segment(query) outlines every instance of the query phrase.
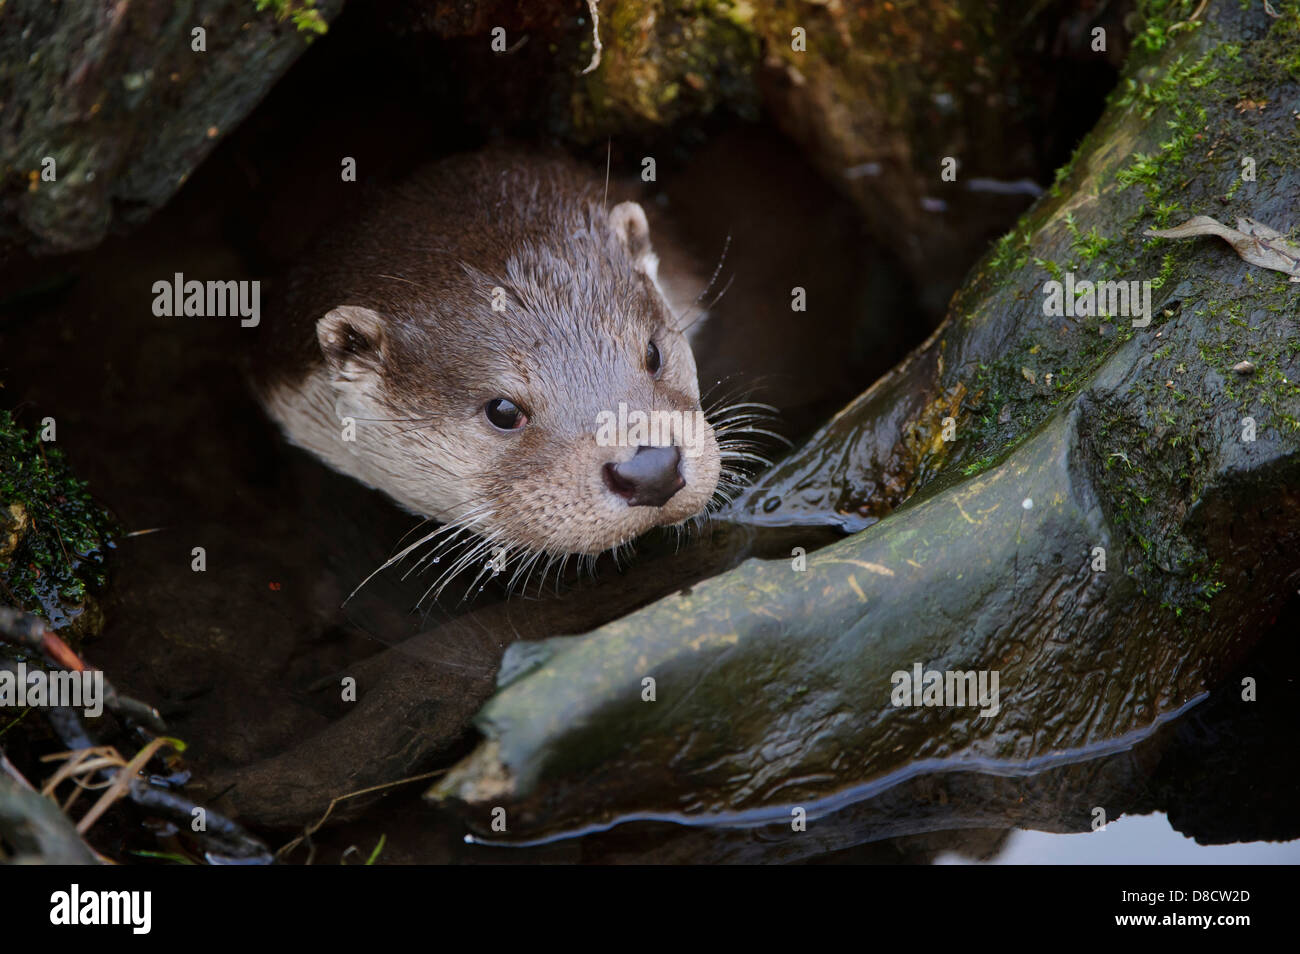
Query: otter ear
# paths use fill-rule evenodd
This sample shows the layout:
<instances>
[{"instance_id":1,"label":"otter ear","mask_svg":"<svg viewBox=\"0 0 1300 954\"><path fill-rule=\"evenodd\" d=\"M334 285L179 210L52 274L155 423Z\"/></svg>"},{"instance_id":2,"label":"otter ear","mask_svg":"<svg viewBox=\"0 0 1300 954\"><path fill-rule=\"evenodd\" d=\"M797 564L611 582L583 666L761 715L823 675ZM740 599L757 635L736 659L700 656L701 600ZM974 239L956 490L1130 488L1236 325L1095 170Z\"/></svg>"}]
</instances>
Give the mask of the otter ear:
<instances>
[{"instance_id":1,"label":"otter ear","mask_svg":"<svg viewBox=\"0 0 1300 954\"><path fill-rule=\"evenodd\" d=\"M638 202L626 201L615 206L609 213L611 225L630 255L637 268L655 278L657 264L657 257L653 251L650 240L648 220L644 210Z\"/></svg>"},{"instance_id":2,"label":"otter ear","mask_svg":"<svg viewBox=\"0 0 1300 954\"><path fill-rule=\"evenodd\" d=\"M335 308L318 320L316 327L318 343L329 368L336 374L343 374L363 368L374 370L381 364L386 340L384 320L378 313L364 307L343 305Z\"/></svg>"}]
</instances>

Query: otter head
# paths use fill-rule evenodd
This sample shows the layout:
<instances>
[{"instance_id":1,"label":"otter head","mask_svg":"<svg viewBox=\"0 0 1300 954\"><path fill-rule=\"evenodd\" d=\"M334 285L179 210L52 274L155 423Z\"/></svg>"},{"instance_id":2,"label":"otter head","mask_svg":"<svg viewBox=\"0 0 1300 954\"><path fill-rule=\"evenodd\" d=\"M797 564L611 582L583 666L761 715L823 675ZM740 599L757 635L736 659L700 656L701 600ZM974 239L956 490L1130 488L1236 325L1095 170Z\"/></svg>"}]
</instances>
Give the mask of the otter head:
<instances>
[{"instance_id":1,"label":"otter head","mask_svg":"<svg viewBox=\"0 0 1300 954\"><path fill-rule=\"evenodd\" d=\"M354 440L332 443L331 463L421 514L474 531L486 542L511 554L595 554L620 546L655 526L679 524L705 511L718 487L721 465L717 438L702 414L695 362L683 326L660 289L645 213L636 202L623 202L607 212L595 201L583 201L524 225L501 224L494 235L460 240L455 257L425 288L394 275L395 297L385 303L343 302L318 319L316 331L335 416L356 421Z\"/></svg>"}]
</instances>

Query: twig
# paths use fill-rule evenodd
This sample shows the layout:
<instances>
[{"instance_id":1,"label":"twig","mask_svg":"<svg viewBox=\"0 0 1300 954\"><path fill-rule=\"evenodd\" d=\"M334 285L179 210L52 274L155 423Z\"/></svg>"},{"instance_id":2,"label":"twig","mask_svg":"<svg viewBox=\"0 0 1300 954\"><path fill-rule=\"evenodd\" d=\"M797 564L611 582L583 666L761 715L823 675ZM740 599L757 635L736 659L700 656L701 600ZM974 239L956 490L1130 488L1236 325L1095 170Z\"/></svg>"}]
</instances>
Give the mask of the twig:
<instances>
[{"instance_id":1,"label":"twig","mask_svg":"<svg viewBox=\"0 0 1300 954\"><path fill-rule=\"evenodd\" d=\"M594 50L592 58L587 67L582 72L583 76L595 70L599 65L601 60L602 48L599 32L598 0L587 0L588 8L592 18L592 29Z\"/></svg>"},{"instance_id":2,"label":"twig","mask_svg":"<svg viewBox=\"0 0 1300 954\"><path fill-rule=\"evenodd\" d=\"M178 745L177 739L157 738L148 743L128 763L112 746L75 750L43 756L40 761L66 760L64 766L45 784L42 794L51 795L63 780L71 778L78 786L63 807L66 813L81 790L102 788L107 790L77 824L77 832L83 836L113 803L127 796L131 785L151 758L164 745ZM81 776L93 775L108 769L114 770L104 773L109 778L96 786L83 783Z\"/></svg>"},{"instance_id":3,"label":"twig","mask_svg":"<svg viewBox=\"0 0 1300 954\"><path fill-rule=\"evenodd\" d=\"M339 802L411 782L424 780L445 774L446 770L442 769L381 784L335 797L329 804L326 811L318 821L304 828L303 834L281 847L276 853L276 859L282 858L303 842L307 842L309 846L308 864L314 856L314 847L310 846L310 837L323 826Z\"/></svg>"},{"instance_id":4,"label":"twig","mask_svg":"<svg viewBox=\"0 0 1300 954\"><path fill-rule=\"evenodd\" d=\"M53 666L73 672L94 671L59 636L49 629L39 617L0 605L0 638L21 647L40 654ZM166 732L166 726L157 710L145 703L119 694L105 676L104 681L104 704L112 711L126 719L143 724L156 733Z\"/></svg>"},{"instance_id":5,"label":"twig","mask_svg":"<svg viewBox=\"0 0 1300 954\"><path fill-rule=\"evenodd\" d=\"M216 842L207 849L214 853L252 863L264 863L272 860L271 853L265 844L251 835L235 822L212 810L204 808L206 823L205 831L193 833L204 842ZM172 791L156 787L145 778L137 776L130 779L129 797L131 801L141 808L164 817L185 828L190 828L195 810L202 807ZM94 749L94 743L87 734L76 711L65 707L53 707L46 712L49 722L67 748L73 750ZM104 768L100 774L110 779L116 775L118 769Z\"/></svg>"},{"instance_id":6,"label":"twig","mask_svg":"<svg viewBox=\"0 0 1300 954\"><path fill-rule=\"evenodd\" d=\"M113 750L97 747L83 725L80 713L69 707L55 706L41 710L67 749L79 753L75 761L55 775L61 781L71 777L78 786L68 801L69 806L83 789L108 788L81 823L87 828L124 792L135 805L189 828L197 810L204 812L205 830L193 833L206 845L207 852L247 862L266 863L273 859L268 847L233 821L173 792L156 787L138 773L161 745L174 740L152 739L129 763ZM43 656L50 665L76 672L91 670L39 617L0 605L0 639ZM156 731L165 731L165 724L155 709L143 702L118 694L105 678L104 683L104 704L122 719ZM98 785L88 783L91 776L99 777Z\"/></svg>"}]
</instances>

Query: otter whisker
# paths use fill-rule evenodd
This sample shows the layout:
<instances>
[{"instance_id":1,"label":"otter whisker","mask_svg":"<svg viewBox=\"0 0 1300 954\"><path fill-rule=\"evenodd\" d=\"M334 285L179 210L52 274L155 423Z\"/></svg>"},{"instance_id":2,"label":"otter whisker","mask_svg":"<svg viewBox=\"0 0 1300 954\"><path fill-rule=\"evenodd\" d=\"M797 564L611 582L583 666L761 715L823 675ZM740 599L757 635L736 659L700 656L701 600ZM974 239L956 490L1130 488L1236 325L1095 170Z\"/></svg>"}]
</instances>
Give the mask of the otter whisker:
<instances>
[{"instance_id":1,"label":"otter whisker","mask_svg":"<svg viewBox=\"0 0 1300 954\"><path fill-rule=\"evenodd\" d=\"M714 414L707 419L716 428L723 428L730 427L742 422L777 423L780 419L779 415L758 410L736 407L732 406Z\"/></svg>"},{"instance_id":2,"label":"otter whisker","mask_svg":"<svg viewBox=\"0 0 1300 954\"><path fill-rule=\"evenodd\" d=\"M553 568L555 569L554 594L559 595L561 585L571 554L562 552L552 552L547 554L546 562L542 569L536 589L537 595L540 598L545 587L547 578Z\"/></svg>"},{"instance_id":3,"label":"otter whisker","mask_svg":"<svg viewBox=\"0 0 1300 954\"><path fill-rule=\"evenodd\" d=\"M793 442L784 436L780 434L766 429L746 427L740 432L746 434L755 434L770 438L784 444L788 447L793 448Z\"/></svg>"},{"instance_id":4,"label":"otter whisker","mask_svg":"<svg viewBox=\"0 0 1300 954\"><path fill-rule=\"evenodd\" d=\"M436 524L437 522L436 518L429 517L419 521L417 524L400 537L394 547L400 547L404 541L414 533L418 532L431 523Z\"/></svg>"},{"instance_id":5,"label":"otter whisker","mask_svg":"<svg viewBox=\"0 0 1300 954\"><path fill-rule=\"evenodd\" d=\"M720 481L719 486L715 489L715 493L724 495L737 493L743 490L751 484L750 480L734 477L730 477L724 481Z\"/></svg>"},{"instance_id":6,"label":"otter whisker","mask_svg":"<svg viewBox=\"0 0 1300 954\"><path fill-rule=\"evenodd\" d=\"M744 436L751 433L762 433L765 429L756 426L755 422L747 421L734 421L720 427L715 424L714 431L716 437L730 439ZM775 440L779 435L767 432L768 436Z\"/></svg>"},{"instance_id":7,"label":"otter whisker","mask_svg":"<svg viewBox=\"0 0 1300 954\"><path fill-rule=\"evenodd\" d=\"M354 415L353 419L357 421L368 423L426 423L437 420L437 416L433 415L426 417L359 417Z\"/></svg>"},{"instance_id":8,"label":"otter whisker","mask_svg":"<svg viewBox=\"0 0 1300 954\"><path fill-rule=\"evenodd\" d=\"M772 375L755 376L743 375L739 372L733 372L719 378L705 390L703 396L712 407L726 401L749 398L768 388L778 376ZM725 384L727 390L722 390Z\"/></svg>"},{"instance_id":9,"label":"otter whisker","mask_svg":"<svg viewBox=\"0 0 1300 954\"><path fill-rule=\"evenodd\" d=\"M748 435L752 433L747 429L739 429L723 436L718 442L720 448L758 449L764 446L767 442L749 439Z\"/></svg>"},{"instance_id":10,"label":"otter whisker","mask_svg":"<svg viewBox=\"0 0 1300 954\"><path fill-rule=\"evenodd\" d=\"M728 413L745 409L752 409L751 413L756 412L761 412L761 416L769 417L774 419L779 417L779 410L773 406L758 402L737 402L720 407L712 408L705 413L711 419L723 420Z\"/></svg>"},{"instance_id":11,"label":"otter whisker","mask_svg":"<svg viewBox=\"0 0 1300 954\"><path fill-rule=\"evenodd\" d=\"M475 522L489 510L486 504L472 509L456 520L438 527L392 555L362 580L345 601L349 601L378 573L400 562L424 545L442 537L424 554L402 573L401 579L405 580L418 571L431 560L437 562L459 546L464 547L477 537L466 538L464 534L476 532ZM423 527L427 520L403 536L403 540ZM416 602L417 607L423 603L425 596Z\"/></svg>"},{"instance_id":12,"label":"otter whisker","mask_svg":"<svg viewBox=\"0 0 1300 954\"><path fill-rule=\"evenodd\" d=\"M448 530L459 530L464 528L456 524L449 524L438 528L403 549L390 557L361 581L344 601L344 605L354 597L375 575L399 562L420 546Z\"/></svg>"},{"instance_id":13,"label":"otter whisker","mask_svg":"<svg viewBox=\"0 0 1300 954\"><path fill-rule=\"evenodd\" d=\"M759 464L765 467L770 467L772 462L763 456L746 452L732 451L723 454L724 458L734 460L747 461Z\"/></svg>"},{"instance_id":14,"label":"otter whisker","mask_svg":"<svg viewBox=\"0 0 1300 954\"><path fill-rule=\"evenodd\" d=\"M719 448L748 450L765 449L773 441L751 439L752 432L747 429L741 429L725 435L717 441Z\"/></svg>"},{"instance_id":15,"label":"otter whisker","mask_svg":"<svg viewBox=\"0 0 1300 954\"><path fill-rule=\"evenodd\" d=\"M736 276L732 275L728 280L726 284L719 292L707 307L701 309L699 314L678 330L684 334L705 318L730 288L734 282Z\"/></svg>"},{"instance_id":16,"label":"otter whisker","mask_svg":"<svg viewBox=\"0 0 1300 954\"><path fill-rule=\"evenodd\" d=\"M718 261L708 283L700 293L695 300L697 303L707 295L717 280L724 265L728 253L732 238L730 231L729 231L724 241L724 245Z\"/></svg>"},{"instance_id":17,"label":"otter whisker","mask_svg":"<svg viewBox=\"0 0 1300 954\"><path fill-rule=\"evenodd\" d=\"M421 596L417 606L423 603L431 594L434 601L438 600L446 586L466 568L478 560L486 553L490 552L500 545L495 535L470 538L470 544L465 552L458 557L434 582ZM472 581L460 601L463 602L478 581L488 569L486 563Z\"/></svg>"},{"instance_id":18,"label":"otter whisker","mask_svg":"<svg viewBox=\"0 0 1300 954\"><path fill-rule=\"evenodd\" d=\"M558 595L560 591L560 586L571 555L565 553L560 554L551 554L543 571L538 590L540 596L541 590L545 584L546 577L550 572L552 567L556 567L555 586L554 592Z\"/></svg>"},{"instance_id":19,"label":"otter whisker","mask_svg":"<svg viewBox=\"0 0 1300 954\"><path fill-rule=\"evenodd\" d=\"M732 238L730 231L724 241L724 246L714 270L709 281L692 302L692 307L698 307L705 296L709 294L716 282L724 266ZM707 307L699 308L699 313L678 328L681 333L685 334L708 314L709 310L715 306L725 292L729 289L734 278L734 276Z\"/></svg>"},{"instance_id":20,"label":"otter whisker","mask_svg":"<svg viewBox=\"0 0 1300 954\"><path fill-rule=\"evenodd\" d=\"M724 455L738 453L767 452L768 448L763 443L747 440L740 437L734 437L718 442L719 451Z\"/></svg>"},{"instance_id":21,"label":"otter whisker","mask_svg":"<svg viewBox=\"0 0 1300 954\"><path fill-rule=\"evenodd\" d=\"M779 415L759 410L755 410L733 405L713 413L709 420L716 426L723 426L739 421L779 421Z\"/></svg>"},{"instance_id":22,"label":"otter whisker","mask_svg":"<svg viewBox=\"0 0 1300 954\"><path fill-rule=\"evenodd\" d=\"M456 525L446 539L440 541L403 573L401 579L405 580L419 572L429 563L440 563L444 557L450 556L452 550L458 546L465 546L475 538L463 534L472 534L476 532L472 526L464 525Z\"/></svg>"},{"instance_id":23,"label":"otter whisker","mask_svg":"<svg viewBox=\"0 0 1300 954\"><path fill-rule=\"evenodd\" d=\"M522 576L523 584L520 588L521 593L526 590L527 583L537 563L544 554L544 550L535 550L520 560L514 572L507 583L507 593L513 593L517 582Z\"/></svg>"},{"instance_id":24,"label":"otter whisker","mask_svg":"<svg viewBox=\"0 0 1300 954\"><path fill-rule=\"evenodd\" d=\"M710 399L714 398L715 392L724 385L728 384L738 379L742 379L742 383L735 385L722 396L717 398L714 403L720 403L734 397L739 397L747 394L755 390L755 384L753 380L742 376L741 372L733 372L714 381L702 394L702 406Z\"/></svg>"},{"instance_id":25,"label":"otter whisker","mask_svg":"<svg viewBox=\"0 0 1300 954\"><path fill-rule=\"evenodd\" d=\"M775 418L779 413L758 402L742 400L751 396L752 388L732 388L715 396L711 392L703 396L701 406L706 418L711 421L723 419L728 414L739 411L768 414Z\"/></svg>"}]
</instances>

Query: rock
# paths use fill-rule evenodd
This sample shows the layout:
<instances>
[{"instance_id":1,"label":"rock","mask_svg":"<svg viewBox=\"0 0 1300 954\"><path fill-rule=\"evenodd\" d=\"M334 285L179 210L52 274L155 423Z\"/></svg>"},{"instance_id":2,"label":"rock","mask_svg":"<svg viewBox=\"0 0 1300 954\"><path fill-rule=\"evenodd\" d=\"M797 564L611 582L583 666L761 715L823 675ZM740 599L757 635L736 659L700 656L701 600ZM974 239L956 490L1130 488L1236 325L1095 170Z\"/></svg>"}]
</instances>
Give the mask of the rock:
<instances>
[{"instance_id":1,"label":"rock","mask_svg":"<svg viewBox=\"0 0 1300 954\"><path fill-rule=\"evenodd\" d=\"M0 12L0 182L0 251L20 247L32 253L65 252L94 246L110 232L139 224L168 200L223 136L235 127L307 46L313 22L290 17L279 23L272 11L258 12L251 0L203 0L178 8L169 4L121 3L107 5L19 0ZM321 0L315 7L324 21L336 16L344 0ZM194 29L205 30L205 52L195 51ZM294 11L294 0L281 0L275 7Z\"/></svg>"}]
</instances>

